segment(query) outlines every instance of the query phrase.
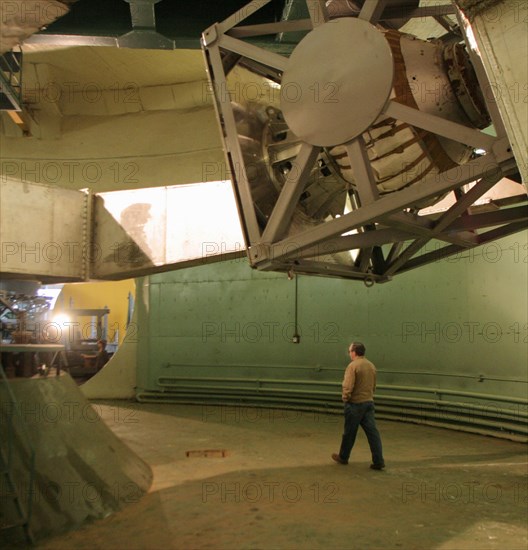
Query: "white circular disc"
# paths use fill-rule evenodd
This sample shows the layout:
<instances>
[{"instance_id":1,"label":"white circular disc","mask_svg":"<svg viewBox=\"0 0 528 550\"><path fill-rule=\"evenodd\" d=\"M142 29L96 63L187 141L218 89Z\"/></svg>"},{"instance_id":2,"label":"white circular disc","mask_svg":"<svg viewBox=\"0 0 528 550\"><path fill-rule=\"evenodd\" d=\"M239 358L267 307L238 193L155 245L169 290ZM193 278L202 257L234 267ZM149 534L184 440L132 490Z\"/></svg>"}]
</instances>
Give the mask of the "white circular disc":
<instances>
[{"instance_id":1,"label":"white circular disc","mask_svg":"<svg viewBox=\"0 0 528 550\"><path fill-rule=\"evenodd\" d=\"M290 57L281 82L281 108L286 122L296 136L310 144L317 146L333 146L350 141L368 129L381 114L389 98L393 86L394 64L390 47L382 32L367 21L348 17L333 20L315 28L297 46Z\"/></svg>"}]
</instances>

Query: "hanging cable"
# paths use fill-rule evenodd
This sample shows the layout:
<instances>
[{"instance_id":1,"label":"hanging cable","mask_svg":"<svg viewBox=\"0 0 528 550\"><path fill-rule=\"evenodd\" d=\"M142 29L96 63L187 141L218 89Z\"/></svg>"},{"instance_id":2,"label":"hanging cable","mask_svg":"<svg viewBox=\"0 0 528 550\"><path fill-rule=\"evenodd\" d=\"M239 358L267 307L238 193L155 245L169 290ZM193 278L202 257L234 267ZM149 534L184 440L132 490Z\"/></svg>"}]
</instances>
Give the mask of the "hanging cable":
<instances>
[{"instance_id":1,"label":"hanging cable","mask_svg":"<svg viewBox=\"0 0 528 550\"><path fill-rule=\"evenodd\" d=\"M294 274L295 286L295 291L294 314L294 328L293 343L300 343L300 336L298 328L298 276Z\"/></svg>"}]
</instances>

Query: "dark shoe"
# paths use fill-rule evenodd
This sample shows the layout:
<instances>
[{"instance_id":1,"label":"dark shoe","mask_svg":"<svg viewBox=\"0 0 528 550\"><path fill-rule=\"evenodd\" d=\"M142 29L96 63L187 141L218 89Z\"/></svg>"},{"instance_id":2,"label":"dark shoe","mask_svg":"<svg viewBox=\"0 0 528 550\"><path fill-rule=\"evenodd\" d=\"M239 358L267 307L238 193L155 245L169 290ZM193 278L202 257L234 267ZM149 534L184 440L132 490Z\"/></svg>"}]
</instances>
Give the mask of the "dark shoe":
<instances>
[{"instance_id":1,"label":"dark shoe","mask_svg":"<svg viewBox=\"0 0 528 550\"><path fill-rule=\"evenodd\" d=\"M370 466L371 469L376 470L383 470L385 467L385 463L377 464L372 463Z\"/></svg>"},{"instance_id":2,"label":"dark shoe","mask_svg":"<svg viewBox=\"0 0 528 550\"><path fill-rule=\"evenodd\" d=\"M331 456L334 461L342 465L347 465L349 461L345 461L339 456L340 455L335 453L331 455Z\"/></svg>"}]
</instances>

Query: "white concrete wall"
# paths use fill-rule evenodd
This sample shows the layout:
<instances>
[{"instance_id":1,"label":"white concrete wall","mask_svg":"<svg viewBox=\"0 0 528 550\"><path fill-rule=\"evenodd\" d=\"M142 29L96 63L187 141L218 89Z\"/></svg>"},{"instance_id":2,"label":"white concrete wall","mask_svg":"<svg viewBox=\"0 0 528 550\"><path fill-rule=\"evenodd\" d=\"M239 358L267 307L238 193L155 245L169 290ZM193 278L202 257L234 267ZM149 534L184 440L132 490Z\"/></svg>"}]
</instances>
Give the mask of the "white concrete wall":
<instances>
[{"instance_id":1,"label":"white concrete wall","mask_svg":"<svg viewBox=\"0 0 528 550\"><path fill-rule=\"evenodd\" d=\"M505 0L501 3L491 7L475 16L471 23L484 66L490 82L490 89L485 90L485 93L494 95L525 185L528 183L528 19L528 2L524 1Z\"/></svg>"}]
</instances>

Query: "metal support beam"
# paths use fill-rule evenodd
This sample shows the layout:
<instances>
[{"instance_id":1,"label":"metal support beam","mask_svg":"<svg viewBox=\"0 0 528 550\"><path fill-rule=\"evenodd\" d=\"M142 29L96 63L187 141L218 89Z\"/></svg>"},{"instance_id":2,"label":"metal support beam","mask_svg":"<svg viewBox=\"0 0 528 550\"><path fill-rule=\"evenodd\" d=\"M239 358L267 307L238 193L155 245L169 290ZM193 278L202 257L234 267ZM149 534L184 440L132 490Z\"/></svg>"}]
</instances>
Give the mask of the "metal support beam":
<instances>
[{"instance_id":1,"label":"metal support beam","mask_svg":"<svg viewBox=\"0 0 528 550\"><path fill-rule=\"evenodd\" d=\"M408 232L395 229L378 229L331 239L324 242L311 248L308 248L296 254L295 258L315 258L331 254L370 247L374 248L382 245L404 241L411 238Z\"/></svg>"},{"instance_id":2,"label":"metal support beam","mask_svg":"<svg viewBox=\"0 0 528 550\"><path fill-rule=\"evenodd\" d=\"M401 230L406 230L410 233L408 239L412 236L422 236L430 239L435 238L465 247L469 247L474 246L477 242L475 236L470 233L457 234L451 233L444 233L439 230L435 230L434 222L419 216L416 216L407 212L400 212L383 219L382 223Z\"/></svg>"},{"instance_id":3,"label":"metal support beam","mask_svg":"<svg viewBox=\"0 0 528 550\"><path fill-rule=\"evenodd\" d=\"M226 141L227 168L230 172L237 175L238 185L235 191L242 206L243 217L241 216L247 246L260 239L260 230L255 211L247 172L241 148L237 139ZM209 48L206 53L209 66L209 74L214 76L214 81L210 83L214 91L228 89L227 82L218 45ZM238 132L232 106L229 98L225 93L216 94L215 106L221 116L224 127L219 129L222 133L226 131L227 136L237 136Z\"/></svg>"},{"instance_id":4,"label":"metal support beam","mask_svg":"<svg viewBox=\"0 0 528 550\"><path fill-rule=\"evenodd\" d=\"M283 188L264 231L262 238L262 242L274 242L284 236L290 224L293 213L298 203L305 186L307 180L317 159L320 149L304 143L303 143L295 161L292 164L292 168L289 173Z\"/></svg>"},{"instance_id":5,"label":"metal support beam","mask_svg":"<svg viewBox=\"0 0 528 550\"><path fill-rule=\"evenodd\" d=\"M372 261L374 273L378 274L382 274L384 270L385 264L386 263L383 252L381 246L374 246L372 252Z\"/></svg>"},{"instance_id":6,"label":"metal support beam","mask_svg":"<svg viewBox=\"0 0 528 550\"><path fill-rule=\"evenodd\" d=\"M369 0L364 2L363 6L359 15L358 18L368 21L373 24L377 23L383 13L388 0Z\"/></svg>"},{"instance_id":7,"label":"metal support beam","mask_svg":"<svg viewBox=\"0 0 528 550\"><path fill-rule=\"evenodd\" d=\"M481 179L467 192L460 197L455 204L450 207L437 221L435 225L435 232L441 232L447 229L450 229L451 223L467 210L468 208L489 190L501 179L499 173L495 178L491 177Z\"/></svg>"},{"instance_id":8,"label":"metal support beam","mask_svg":"<svg viewBox=\"0 0 528 550\"><path fill-rule=\"evenodd\" d=\"M218 45L224 49L234 52L263 64L283 71L286 69L288 62L288 58L262 49L258 47L224 34L218 41Z\"/></svg>"},{"instance_id":9,"label":"metal support beam","mask_svg":"<svg viewBox=\"0 0 528 550\"><path fill-rule=\"evenodd\" d=\"M451 38L457 38L459 42L462 38L462 34L458 26L454 23L445 15L438 15L436 14L432 17L447 31L447 35L444 35L441 37L442 41L446 41L448 36Z\"/></svg>"},{"instance_id":10,"label":"metal support beam","mask_svg":"<svg viewBox=\"0 0 528 550\"><path fill-rule=\"evenodd\" d=\"M368 156L364 139L362 134L351 142L345 145L346 150L351 163L352 168L357 191L362 206L369 204L375 201L379 196L377 185Z\"/></svg>"},{"instance_id":11,"label":"metal support beam","mask_svg":"<svg viewBox=\"0 0 528 550\"><path fill-rule=\"evenodd\" d=\"M243 38L276 34L288 32L292 32L307 31L312 29L313 25L311 19L301 19L299 20L285 21L247 26L235 27L229 30L226 34L235 38Z\"/></svg>"},{"instance_id":12,"label":"metal support beam","mask_svg":"<svg viewBox=\"0 0 528 550\"><path fill-rule=\"evenodd\" d=\"M318 275L345 277L348 279L365 280L365 273L356 268L337 264L307 260L301 260L296 263L296 268L304 273ZM287 264L275 264L270 266L270 270L278 270L288 271L290 266ZM387 280L386 277L368 273L368 278L374 282L383 282Z\"/></svg>"},{"instance_id":13,"label":"metal support beam","mask_svg":"<svg viewBox=\"0 0 528 550\"><path fill-rule=\"evenodd\" d=\"M229 30L238 25L244 20L248 18L266 5L272 1L270 0L260 0L251 2L239 10L222 22L218 24L218 31L219 35L225 33Z\"/></svg>"},{"instance_id":14,"label":"metal support beam","mask_svg":"<svg viewBox=\"0 0 528 550\"><path fill-rule=\"evenodd\" d=\"M404 245L404 241L402 239L401 242L397 242L392 246L386 259L386 265L390 265L397 257L401 252L401 248L402 249Z\"/></svg>"},{"instance_id":15,"label":"metal support beam","mask_svg":"<svg viewBox=\"0 0 528 550\"><path fill-rule=\"evenodd\" d=\"M385 275L389 276L393 274L397 271L432 238L449 228L450 224L464 212L479 198L499 181L500 177L498 174L496 177L490 177L481 179L472 189L463 196L446 212L439 218L435 225L433 233L429 239L425 238L418 239L408 247L397 259L393 261L385 271ZM470 246L479 245L478 239ZM456 246L461 247L458 243Z\"/></svg>"},{"instance_id":16,"label":"metal support beam","mask_svg":"<svg viewBox=\"0 0 528 550\"><path fill-rule=\"evenodd\" d=\"M442 5L437 5L406 9L404 8L387 6L378 20L382 21L389 21L395 19L420 18L442 16L454 14L457 12L456 7L451 4L446 4ZM370 0L366 0L365 4L370 3Z\"/></svg>"},{"instance_id":17,"label":"metal support beam","mask_svg":"<svg viewBox=\"0 0 528 550\"><path fill-rule=\"evenodd\" d=\"M384 196L372 203L338 218L275 244L270 249L271 258L279 258L288 256L290 250L301 251L323 241L343 234L353 229L367 224L429 198L441 195L446 192L481 178L497 177L501 172L501 167L497 164L493 164L493 155L487 155L464 165L450 170L441 175L429 175L419 183L388 196Z\"/></svg>"},{"instance_id":18,"label":"metal support beam","mask_svg":"<svg viewBox=\"0 0 528 550\"><path fill-rule=\"evenodd\" d=\"M497 139L479 131L421 111L394 101L390 101L387 106L383 116L391 117L395 119L405 122L412 126L420 128L464 144L483 149L489 152Z\"/></svg>"},{"instance_id":19,"label":"metal support beam","mask_svg":"<svg viewBox=\"0 0 528 550\"><path fill-rule=\"evenodd\" d=\"M407 262L398 272L405 272L422 266L432 262L440 260L458 253L464 250L456 245L451 245L435 251L424 254ZM495 240L502 238L520 231L526 228L526 221L514 223L492 230L480 235L478 246L482 245Z\"/></svg>"},{"instance_id":20,"label":"metal support beam","mask_svg":"<svg viewBox=\"0 0 528 550\"><path fill-rule=\"evenodd\" d=\"M373 251L373 247L369 247L360 250L359 256L356 262L359 271L365 273L368 269L370 265L371 257Z\"/></svg>"},{"instance_id":21,"label":"metal support beam","mask_svg":"<svg viewBox=\"0 0 528 550\"><path fill-rule=\"evenodd\" d=\"M528 206L519 206L521 207L509 208L495 211L463 216L454 221L448 228L453 231L472 230L488 227L524 221L528 221Z\"/></svg>"},{"instance_id":22,"label":"metal support beam","mask_svg":"<svg viewBox=\"0 0 528 550\"><path fill-rule=\"evenodd\" d=\"M325 0L306 0L306 2L310 16L313 28L321 25L325 23L329 20L329 16L325 4Z\"/></svg>"}]
</instances>

